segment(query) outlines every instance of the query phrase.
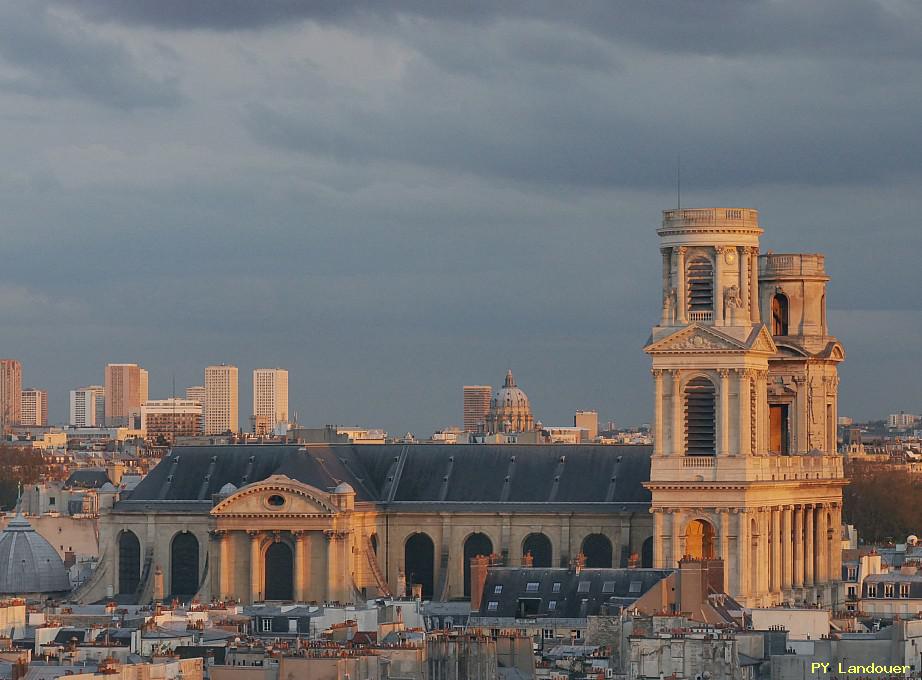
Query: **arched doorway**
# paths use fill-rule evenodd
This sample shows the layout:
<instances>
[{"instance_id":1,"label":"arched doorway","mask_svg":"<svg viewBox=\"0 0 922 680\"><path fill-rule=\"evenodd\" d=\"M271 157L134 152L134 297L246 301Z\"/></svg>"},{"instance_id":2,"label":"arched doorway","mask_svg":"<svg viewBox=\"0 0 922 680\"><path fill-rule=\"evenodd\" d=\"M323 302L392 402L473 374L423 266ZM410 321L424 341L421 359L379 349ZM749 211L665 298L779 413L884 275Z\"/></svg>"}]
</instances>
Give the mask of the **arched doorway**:
<instances>
[{"instance_id":1,"label":"arched doorway","mask_svg":"<svg viewBox=\"0 0 922 680\"><path fill-rule=\"evenodd\" d=\"M471 588L470 577L471 571L470 562L472 558L478 555L488 556L492 554L493 550L492 542L489 537L482 533L477 532L470 535L464 542L463 555L464 596L469 598L471 595Z\"/></svg>"},{"instance_id":2,"label":"arched doorway","mask_svg":"<svg viewBox=\"0 0 922 680\"><path fill-rule=\"evenodd\" d=\"M613 550L611 541L605 536L599 533L589 535L583 540L581 550L586 559L585 567L590 568L611 568L613 565Z\"/></svg>"},{"instance_id":3,"label":"arched doorway","mask_svg":"<svg viewBox=\"0 0 922 680\"><path fill-rule=\"evenodd\" d=\"M532 566L546 568L552 566L552 547L550 539L544 533L532 533L527 536L523 542L522 549L523 556L529 552L532 557Z\"/></svg>"},{"instance_id":4,"label":"arched doorway","mask_svg":"<svg viewBox=\"0 0 922 680\"><path fill-rule=\"evenodd\" d=\"M171 595L182 598L191 598L198 591L199 583L199 542L192 532L182 532L175 535L171 544L171 558L170 585Z\"/></svg>"},{"instance_id":5,"label":"arched doorway","mask_svg":"<svg viewBox=\"0 0 922 680\"><path fill-rule=\"evenodd\" d=\"M293 575L294 575L292 550L288 544L283 542L272 542L265 553L264 566L265 577L264 584L264 600L293 600Z\"/></svg>"},{"instance_id":6,"label":"arched doorway","mask_svg":"<svg viewBox=\"0 0 922 680\"><path fill-rule=\"evenodd\" d=\"M119 533L118 544L118 572L119 576L118 585L118 593L124 595L132 595L137 592L140 581L140 544L136 535L128 529Z\"/></svg>"},{"instance_id":7,"label":"arched doorway","mask_svg":"<svg viewBox=\"0 0 922 680\"><path fill-rule=\"evenodd\" d=\"M716 392L714 384L708 379L704 377L698 377L689 381L685 387L686 445L686 455L716 455L716 407L715 400Z\"/></svg>"},{"instance_id":8,"label":"arched doorway","mask_svg":"<svg viewBox=\"0 0 922 680\"><path fill-rule=\"evenodd\" d=\"M641 568L653 568L653 537L651 536L643 541L641 549Z\"/></svg>"},{"instance_id":9,"label":"arched doorway","mask_svg":"<svg viewBox=\"0 0 922 680\"><path fill-rule=\"evenodd\" d=\"M422 599L432 599L434 588L434 545L432 540L426 533L416 533L409 537L405 543L404 552L405 575L408 592L414 584L422 585Z\"/></svg>"},{"instance_id":10,"label":"arched doorway","mask_svg":"<svg viewBox=\"0 0 922 680\"><path fill-rule=\"evenodd\" d=\"M686 527L685 540L685 554L684 556L699 560L706 559L714 559L716 555L715 550L715 531L713 525L709 522L700 519L696 519L689 522Z\"/></svg>"}]
</instances>

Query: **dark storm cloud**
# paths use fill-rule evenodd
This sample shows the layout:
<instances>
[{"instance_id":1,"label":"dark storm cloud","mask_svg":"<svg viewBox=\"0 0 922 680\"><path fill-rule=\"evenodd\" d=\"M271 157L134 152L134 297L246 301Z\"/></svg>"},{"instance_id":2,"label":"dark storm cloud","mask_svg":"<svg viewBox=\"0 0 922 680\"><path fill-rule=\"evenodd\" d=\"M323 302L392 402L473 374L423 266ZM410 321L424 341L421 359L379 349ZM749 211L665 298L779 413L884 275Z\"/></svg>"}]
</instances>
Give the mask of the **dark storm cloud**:
<instances>
[{"instance_id":1,"label":"dark storm cloud","mask_svg":"<svg viewBox=\"0 0 922 680\"><path fill-rule=\"evenodd\" d=\"M181 100L178 83L175 78L153 76L137 64L129 52L119 44L96 37L51 12L45 2L7 2L0 4L0 58L15 69L15 74L0 76L0 88L16 93L45 98L75 97L88 99L110 107L121 109L173 106Z\"/></svg>"},{"instance_id":2,"label":"dark storm cloud","mask_svg":"<svg viewBox=\"0 0 922 680\"><path fill-rule=\"evenodd\" d=\"M533 19L560 26L576 26L615 41L626 41L662 52L735 55L782 52L919 58L922 54L919 36L922 8L917 2L894 0L703 0L682 3L673 0L560 2L556 0L526 0L457 2L453 0L320 0L309 2L298 0L158 0L60 0L95 20L177 29L248 30L300 21L331 23L382 21L410 18L484 23L504 19Z\"/></svg>"}]
</instances>

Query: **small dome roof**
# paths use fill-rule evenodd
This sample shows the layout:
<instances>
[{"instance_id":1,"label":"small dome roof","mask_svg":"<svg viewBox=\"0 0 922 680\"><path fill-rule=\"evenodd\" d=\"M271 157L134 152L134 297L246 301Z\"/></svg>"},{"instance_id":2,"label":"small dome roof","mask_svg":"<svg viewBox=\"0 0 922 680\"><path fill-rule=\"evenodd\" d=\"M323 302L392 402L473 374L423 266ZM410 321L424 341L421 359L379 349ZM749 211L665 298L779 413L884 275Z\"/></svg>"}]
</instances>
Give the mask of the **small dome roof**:
<instances>
[{"instance_id":1,"label":"small dome roof","mask_svg":"<svg viewBox=\"0 0 922 680\"><path fill-rule=\"evenodd\" d=\"M334 490L334 494L354 494L355 492L354 488L346 482L341 482Z\"/></svg>"},{"instance_id":2,"label":"small dome roof","mask_svg":"<svg viewBox=\"0 0 922 680\"><path fill-rule=\"evenodd\" d=\"M231 495L239 489L232 483L228 482L228 483L224 484L219 491L219 495L227 496Z\"/></svg>"},{"instance_id":3,"label":"small dome roof","mask_svg":"<svg viewBox=\"0 0 922 680\"><path fill-rule=\"evenodd\" d=\"M0 535L0 565L4 565L5 569L0 569L0 594L22 594L67 592L71 590L71 585L67 570L62 560L50 543L36 532L26 518L21 515L15 515Z\"/></svg>"},{"instance_id":4,"label":"small dome roof","mask_svg":"<svg viewBox=\"0 0 922 680\"><path fill-rule=\"evenodd\" d=\"M111 482L107 482L100 488L100 492L116 492L117 490L115 486Z\"/></svg>"}]
</instances>

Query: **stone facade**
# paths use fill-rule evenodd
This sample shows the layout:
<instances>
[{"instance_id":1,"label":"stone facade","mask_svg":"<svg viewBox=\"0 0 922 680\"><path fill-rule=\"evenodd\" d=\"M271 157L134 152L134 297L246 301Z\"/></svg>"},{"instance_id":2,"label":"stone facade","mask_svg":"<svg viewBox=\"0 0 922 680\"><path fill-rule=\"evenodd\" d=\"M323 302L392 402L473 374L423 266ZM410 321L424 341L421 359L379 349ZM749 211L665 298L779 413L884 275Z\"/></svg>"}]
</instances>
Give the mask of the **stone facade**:
<instances>
[{"instance_id":1,"label":"stone facade","mask_svg":"<svg viewBox=\"0 0 922 680\"><path fill-rule=\"evenodd\" d=\"M835 439L837 364L845 357L841 345L827 332L825 320L825 274L822 255L759 255L760 229L756 210L715 208L666 211L659 233L663 260L663 301L661 317L645 350L653 360L655 444L649 484L655 528L655 567L674 567L683 556L725 559L725 591L749 606L766 606L788 601L831 604L841 569L840 542L843 473Z\"/></svg>"}]
</instances>

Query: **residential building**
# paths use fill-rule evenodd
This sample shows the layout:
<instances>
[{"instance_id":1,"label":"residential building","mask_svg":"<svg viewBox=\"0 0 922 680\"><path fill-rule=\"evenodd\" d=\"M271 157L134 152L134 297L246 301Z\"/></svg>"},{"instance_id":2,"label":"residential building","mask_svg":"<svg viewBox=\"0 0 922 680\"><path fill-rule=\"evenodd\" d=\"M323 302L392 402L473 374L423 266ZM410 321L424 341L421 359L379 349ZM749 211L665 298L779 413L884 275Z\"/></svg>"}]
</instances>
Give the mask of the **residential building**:
<instances>
[{"instance_id":1,"label":"residential building","mask_svg":"<svg viewBox=\"0 0 922 680\"><path fill-rule=\"evenodd\" d=\"M48 424L48 404L47 391L36 388L28 388L22 391L21 402L21 415L20 424L24 425L43 426Z\"/></svg>"},{"instance_id":2,"label":"residential building","mask_svg":"<svg viewBox=\"0 0 922 680\"><path fill-rule=\"evenodd\" d=\"M594 410L576 410L574 417L574 427L583 428L587 431L587 436L589 441L595 440L598 435L599 429L599 425L598 412Z\"/></svg>"},{"instance_id":3,"label":"residential building","mask_svg":"<svg viewBox=\"0 0 922 680\"><path fill-rule=\"evenodd\" d=\"M488 385L468 385L463 387L463 426L465 432L484 432L486 421L490 406L492 387Z\"/></svg>"},{"instance_id":4,"label":"residential building","mask_svg":"<svg viewBox=\"0 0 922 680\"><path fill-rule=\"evenodd\" d=\"M137 413L142 402L147 398L147 372L136 364L118 363L111 363L106 365L105 374L105 425L110 426L124 426L129 425L133 413Z\"/></svg>"},{"instance_id":5,"label":"residential building","mask_svg":"<svg viewBox=\"0 0 922 680\"><path fill-rule=\"evenodd\" d=\"M893 429L909 429L919 421L919 416L901 411L896 414L889 414L887 420L888 428Z\"/></svg>"},{"instance_id":6,"label":"residential building","mask_svg":"<svg viewBox=\"0 0 922 680\"><path fill-rule=\"evenodd\" d=\"M288 371L280 368L263 368L253 370L253 412L254 432L258 434L268 434L276 429L279 425L289 423L288 396ZM262 424L259 428L255 426Z\"/></svg>"},{"instance_id":7,"label":"residential building","mask_svg":"<svg viewBox=\"0 0 922 680\"><path fill-rule=\"evenodd\" d=\"M22 376L22 367L20 361L13 359L0 359L0 428L5 429L21 422Z\"/></svg>"},{"instance_id":8,"label":"residential building","mask_svg":"<svg viewBox=\"0 0 922 680\"><path fill-rule=\"evenodd\" d=\"M207 366L204 373L205 402L204 407L204 431L206 435L223 433L228 431L235 432L239 429L238 394L238 367L226 364Z\"/></svg>"},{"instance_id":9,"label":"residential building","mask_svg":"<svg viewBox=\"0 0 922 680\"><path fill-rule=\"evenodd\" d=\"M164 442L170 445L174 444L177 437L183 437L196 436L201 432L203 415L202 406L198 401L174 398L159 400L148 400L141 405L141 428L147 440L153 442Z\"/></svg>"},{"instance_id":10,"label":"residential building","mask_svg":"<svg viewBox=\"0 0 922 680\"><path fill-rule=\"evenodd\" d=\"M76 427L95 427L105 425L105 387L97 385L78 388L70 391L69 425Z\"/></svg>"}]
</instances>

